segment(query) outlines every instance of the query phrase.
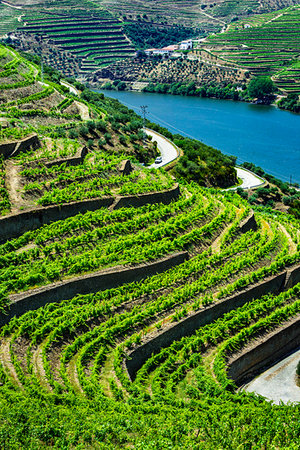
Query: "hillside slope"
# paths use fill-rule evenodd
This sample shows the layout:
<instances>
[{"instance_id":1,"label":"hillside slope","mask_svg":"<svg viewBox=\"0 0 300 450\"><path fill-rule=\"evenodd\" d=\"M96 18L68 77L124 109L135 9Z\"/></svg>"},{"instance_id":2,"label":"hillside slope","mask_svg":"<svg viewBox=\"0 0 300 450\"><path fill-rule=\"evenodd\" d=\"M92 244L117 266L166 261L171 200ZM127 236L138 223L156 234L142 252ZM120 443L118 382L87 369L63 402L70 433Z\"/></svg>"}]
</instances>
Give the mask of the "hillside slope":
<instances>
[{"instance_id":1,"label":"hillside slope","mask_svg":"<svg viewBox=\"0 0 300 450\"><path fill-rule=\"evenodd\" d=\"M82 77L114 61L126 59L134 54L134 48L159 47L177 42L185 38L207 35L209 33L219 31L231 22L244 17L248 17L298 3L298 0L289 0L257 2L253 0L226 1L222 0L213 3L200 0L189 2L178 1L174 2L145 2L138 0L134 3L124 0L120 3L114 0L96 1L83 0L79 3L73 0L56 1L52 0L26 1L13 0L0 4L1 19L0 28L0 36L5 36L10 32L18 30L7 43L17 45L21 49L43 54L46 63L70 76Z\"/></svg>"},{"instance_id":2,"label":"hillside slope","mask_svg":"<svg viewBox=\"0 0 300 450\"><path fill-rule=\"evenodd\" d=\"M4 448L77 448L122 449L196 448L203 449L250 447L265 448L299 448L299 406L291 404L276 406L259 397L235 389L243 380L261 370L265 361L271 364L299 345L300 296L300 244L299 221L270 209L251 210L249 204L234 192L200 187L196 182L176 181L167 171L143 168L136 159L155 155L155 143L142 143L140 118L117 102L86 90L75 96L46 77L41 81L39 68L11 49L0 47L0 151L2 155L0 169L0 385L0 445ZM204 144L182 139L186 155L195 158L184 162L192 169L206 167ZM211 157L226 170L226 157L210 148ZM239 359L251 349L258 357L242 359L244 370L237 370ZM261 358L260 346L273 336L272 347L266 345Z\"/></svg>"},{"instance_id":3,"label":"hillside slope","mask_svg":"<svg viewBox=\"0 0 300 450\"><path fill-rule=\"evenodd\" d=\"M15 11L19 14L17 20L8 18L0 27L0 34L9 31L17 31L8 42L17 45L19 49L26 50L42 55L46 63L70 76L83 76L87 72L91 72L104 65L117 59L124 59L134 54L134 49L130 41L124 34L121 21L113 17L109 12L97 7L94 3L87 0L79 3L71 0L60 2L48 1L16 3L17 8L10 8L15 18Z\"/></svg>"},{"instance_id":4,"label":"hillside slope","mask_svg":"<svg viewBox=\"0 0 300 450\"><path fill-rule=\"evenodd\" d=\"M300 93L299 61L300 55L300 6L295 6L270 14L263 15L238 22L229 26L229 30L224 33L209 37L201 44L200 48L209 52L214 56L225 62L233 63L239 67L248 70L254 75L272 75L273 79L278 87L285 93Z\"/></svg>"}]
</instances>

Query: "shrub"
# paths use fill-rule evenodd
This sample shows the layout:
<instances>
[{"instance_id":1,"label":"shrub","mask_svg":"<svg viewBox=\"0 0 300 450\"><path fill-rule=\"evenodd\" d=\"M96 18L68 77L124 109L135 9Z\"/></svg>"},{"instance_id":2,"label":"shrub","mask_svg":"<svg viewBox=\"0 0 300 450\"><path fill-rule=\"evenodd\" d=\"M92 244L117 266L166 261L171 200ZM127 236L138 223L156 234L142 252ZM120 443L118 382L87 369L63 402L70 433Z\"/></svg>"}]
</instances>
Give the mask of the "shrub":
<instances>
[{"instance_id":1,"label":"shrub","mask_svg":"<svg viewBox=\"0 0 300 450\"><path fill-rule=\"evenodd\" d=\"M258 78L253 78L250 82L248 86L248 95L252 98L260 98L268 94L271 94L276 91L276 87L271 78L267 77L256 77Z\"/></svg>"},{"instance_id":2,"label":"shrub","mask_svg":"<svg viewBox=\"0 0 300 450\"><path fill-rule=\"evenodd\" d=\"M108 143L110 143L112 138L111 134L109 133L105 133L104 136L105 141Z\"/></svg>"},{"instance_id":3,"label":"shrub","mask_svg":"<svg viewBox=\"0 0 300 450\"><path fill-rule=\"evenodd\" d=\"M71 129L69 132L69 138L74 139L78 138L79 134L77 130L75 129Z\"/></svg>"},{"instance_id":4,"label":"shrub","mask_svg":"<svg viewBox=\"0 0 300 450\"><path fill-rule=\"evenodd\" d=\"M119 139L120 143L125 146L127 146L127 141L125 137L126 136L121 135Z\"/></svg>"},{"instance_id":5,"label":"shrub","mask_svg":"<svg viewBox=\"0 0 300 450\"><path fill-rule=\"evenodd\" d=\"M87 142L87 146L89 149L93 148L94 143L92 139L89 139Z\"/></svg>"},{"instance_id":6,"label":"shrub","mask_svg":"<svg viewBox=\"0 0 300 450\"><path fill-rule=\"evenodd\" d=\"M88 133L88 129L85 125L81 125L79 129L79 134L82 136L86 136Z\"/></svg>"}]
</instances>

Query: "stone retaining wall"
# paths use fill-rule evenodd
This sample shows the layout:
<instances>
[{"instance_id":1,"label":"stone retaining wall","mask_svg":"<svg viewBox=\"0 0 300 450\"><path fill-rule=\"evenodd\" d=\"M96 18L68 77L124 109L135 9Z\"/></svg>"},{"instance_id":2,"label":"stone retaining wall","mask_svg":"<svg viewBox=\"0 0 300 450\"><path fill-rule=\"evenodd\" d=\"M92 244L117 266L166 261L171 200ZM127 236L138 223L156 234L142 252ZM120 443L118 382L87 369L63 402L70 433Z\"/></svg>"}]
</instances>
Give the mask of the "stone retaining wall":
<instances>
[{"instance_id":1,"label":"stone retaining wall","mask_svg":"<svg viewBox=\"0 0 300 450\"><path fill-rule=\"evenodd\" d=\"M8 158L13 152L17 144L17 142L7 142L9 143L0 144L0 156L1 154L4 158Z\"/></svg>"},{"instance_id":2,"label":"stone retaining wall","mask_svg":"<svg viewBox=\"0 0 300 450\"><path fill-rule=\"evenodd\" d=\"M0 313L0 327L7 323L15 316L19 316L30 310L37 309L49 303L57 302L70 299L79 294L83 295L117 287L129 282L139 281L145 278L165 271L184 262L188 257L188 252L183 251L168 256L157 261L143 264L134 267L126 268L120 266L67 280L11 296L10 299L11 304L5 313Z\"/></svg>"},{"instance_id":3,"label":"stone retaining wall","mask_svg":"<svg viewBox=\"0 0 300 450\"><path fill-rule=\"evenodd\" d=\"M299 266L295 266L290 268L287 270L287 274L285 288L286 290L289 289L295 285L300 282L300 264Z\"/></svg>"},{"instance_id":4,"label":"stone retaining wall","mask_svg":"<svg viewBox=\"0 0 300 450\"><path fill-rule=\"evenodd\" d=\"M295 350L300 346L300 317L298 317L293 319L286 324L275 330L259 341L253 342L241 352L232 356L228 363L227 375L239 386L249 381L255 376L273 365Z\"/></svg>"},{"instance_id":5,"label":"stone retaining wall","mask_svg":"<svg viewBox=\"0 0 300 450\"><path fill-rule=\"evenodd\" d=\"M139 207L149 203L161 203L168 204L172 201L177 199L180 194L180 189L177 183L173 189L167 190L159 192L152 193L148 193L132 196L126 196L117 198L113 209L117 209L125 207Z\"/></svg>"},{"instance_id":6,"label":"stone retaining wall","mask_svg":"<svg viewBox=\"0 0 300 450\"><path fill-rule=\"evenodd\" d=\"M0 154L4 156L4 158L8 158L13 156L17 156L20 153L30 149L36 149L40 147L41 145L39 140L37 134L33 134L31 135L24 138L24 139L13 141L6 143L0 144Z\"/></svg>"},{"instance_id":7,"label":"stone retaining wall","mask_svg":"<svg viewBox=\"0 0 300 450\"><path fill-rule=\"evenodd\" d=\"M73 166L78 165L83 163L84 158L88 152L87 147L82 147L73 157L57 159L49 162L45 162L44 164L47 168L51 168L55 165L60 165L64 163L68 166Z\"/></svg>"},{"instance_id":8,"label":"stone retaining wall","mask_svg":"<svg viewBox=\"0 0 300 450\"><path fill-rule=\"evenodd\" d=\"M173 341L181 339L183 337L192 335L195 331L204 325L212 322L233 309L237 308L254 299L270 293L277 293L284 289L286 277L286 271L268 278L248 288L207 307L205 307L196 312L192 313L175 324L170 324L168 328L160 332L155 336L147 340L129 353L125 363L128 374L131 379L135 378L137 372L151 355L158 352L163 348L169 346Z\"/></svg>"},{"instance_id":9,"label":"stone retaining wall","mask_svg":"<svg viewBox=\"0 0 300 450\"><path fill-rule=\"evenodd\" d=\"M251 230L257 230L257 225L255 217L253 210L251 210L248 216L240 223L239 227L241 232L244 233L245 233Z\"/></svg>"},{"instance_id":10,"label":"stone retaining wall","mask_svg":"<svg viewBox=\"0 0 300 450\"><path fill-rule=\"evenodd\" d=\"M167 204L179 197L180 189L177 183L173 188L165 191L117 198L109 197L99 198L63 204L28 210L17 214L11 214L0 218L0 243L18 236L28 231L33 230L55 221L62 220L80 213L84 213L88 211L93 211L103 207L112 207L112 209L117 209L123 207L135 207L142 206L146 204L163 203Z\"/></svg>"},{"instance_id":11,"label":"stone retaining wall","mask_svg":"<svg viewBox=\"0 0 300 450\"><path fill-rule=\"evenodd\" d=\"M88 211L93 211L103 207L111 206L114 200L111 196L106 198L86 200L64 204L29 210L16 214L11 214L0 218L0 243L5 242L5 241L16 237L28 231L33 230L50 223L54 221L62 220L80 213L84 213Z\"/></svg>"}]
</instances>

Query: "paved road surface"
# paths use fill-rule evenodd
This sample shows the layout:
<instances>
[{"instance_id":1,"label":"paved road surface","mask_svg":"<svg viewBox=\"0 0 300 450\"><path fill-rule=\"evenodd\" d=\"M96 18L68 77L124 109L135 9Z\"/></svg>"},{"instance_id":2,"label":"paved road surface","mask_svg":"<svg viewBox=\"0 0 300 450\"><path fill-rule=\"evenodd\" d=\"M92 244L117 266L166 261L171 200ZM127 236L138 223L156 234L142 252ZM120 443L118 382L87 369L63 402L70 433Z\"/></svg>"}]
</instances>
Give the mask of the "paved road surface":
<instances>
[{"instance_id":1,"label":"paved road surface","mask_svg":"<svg viewBox=\"0 0 300 450\"><path fill-rule=\"evenodd\" d=\"M266 371L246 385L242 388L248 392L255 392L265 397L269 400L273 400L277 405L282 401L283 403L292 402L300 402L300 387L296 386L295 379L296 369L297 365L300 360L300 349L294 353Z\"/></svg>"},{"instance_id":2,"label":"paved road surface","mask_svg":"<svg viewBox=\"0 0 300 450\"><path fill-rule=\"evenodd\" d=\"M250 189L255 187L262 186L265 182L264 180L253 173L245 169L238 167L236 167L237 175L242 181L242 183L239 187L243 189ZM237 187L233 188L229 188L232 189L237 189Z\"/></svg>"},{"instance_id":3,"label":"paved road surface","mask_svg":"<svg viewBox=\"0 0 300 450\"><path fill-rule=\"evenodd\" d=\"M65 81L60 81L60 84L70 89L69 90L69 91L77 96L79 96L79 93L77 89L73 86Z\"/></svg>"},{"instance_id":4,"label":"paved road surface","mask_svg":"<svg viewBox=\"0 0 300 450\"><path fill-rule=\"evenodd\" d=\"M147 129L145 129L146 134L152 137L152 141L156 141L160 152L162 157L162 163L158 164L153 164L148 168L157 168L162 167L174 160L178 157L178 151L175 146L175 145L170 142L172 141L170 141L159 134L151 130Z\"/></svg>"},{"instance_id":5,"label":"paved road surface","mask_svg":"<svg viewBox=\"0 0 300 450\"><path fill-rule=\"evenodd\" d=\"M174 145L167 139L161 135L149 129L145 129L146 133L150 136L152 136L152 140L157 142L159 151L161 152L162 159L162 163L158 164L153 164L148 168L158 168L164 166L177 158L179 155L178 151ZM242 183L239 187L243 189L248 189L260 186L264 184L264 180L248 170L237 167L236 169L238 178L242 179ZM236 187L228 189L238 189Z\"/></svg>"}]
</instances>

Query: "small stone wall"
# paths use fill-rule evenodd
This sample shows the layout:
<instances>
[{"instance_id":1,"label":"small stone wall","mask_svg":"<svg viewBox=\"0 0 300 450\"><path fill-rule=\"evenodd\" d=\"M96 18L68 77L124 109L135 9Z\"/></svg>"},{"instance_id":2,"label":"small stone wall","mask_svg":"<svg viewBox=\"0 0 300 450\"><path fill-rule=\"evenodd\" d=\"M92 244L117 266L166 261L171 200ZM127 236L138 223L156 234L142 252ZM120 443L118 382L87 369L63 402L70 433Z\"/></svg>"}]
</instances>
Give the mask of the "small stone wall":
<instances>
[{"instance_id":1,"label":"small stone wall","mask_svg":"<svg viewBox=\"0 0 300 450\"><path fill-rule=\"evenodd\" d=\"M256 231L257 229L257 223L254 214L253 210L251 210L249 215L240 223L239 227L241 232L244 233L248 232L248 231L252 230Z\"/></svg>"},{"instance_id":2,"label":"small stone wall","mask_svg":"<svg viewBox=\"0 0 300 450\"><path fill-rule=\"evenodd\" d=\"M4 158L8 158L13 152L14 151L17 144L17 142L10 142L8 143L0 144L0 156L1 154Z\"/></svg>"},{"instance_id":3,"label":"small stone wall","mask_svg":"<svg viewBox=\"0 0 300 450\"><path fill-rule=\"evenodd\" d=\"M119 166L119 170L122 174L124 176L128 175L132 172L133 168L129 159L126 159L121 162Z\"/></svg>"},{"instance_id":4,"label":"small stone wall","mask_svg":"<svg viewBox=\"0 0 300 450\"><path fill-rule=\"evenodd\" d=\"M239 386L249 381L255 376L262 372L276 363L298 348L300 345L300 317L298 317L293 319L278 329L270 333L259 341L253 342L250 346L246 347L243 351L232 356L228 362L228 366L227 375Z\"/></svg>"},{"instance_id":5,"label":"small stone wall","mask_svg":"<svg viewBox=\"0 0 300 450\"><path fill-rule=\"evenodd\" d=\"M300 264L299 266L295 266L287 270L287 274L285 288L286 290L289 289L295 285L300 282Z\"/></svg>"},{"instance_id":6,"label":"small stone wall","mask_svg":"<svg viewBox=\"0 0 300 450\"><path fill-rule=\"evenodd\" d=\"M279 274L268 278L248 288L207 307L205 307L174 324L170 324L168 328L163 330L154 337L150 338L128 354L128 358L125 362L128 374L131 379L135 378L137 372L151 355L160 351L162 348L167 347L174 341L193 334L198 329L202 326L212 322L231 310L242 306L247 302L260 297L269 293L277 293L284 288L286 276L286 271Z\"/></svg>"},{"instance_id":7,"label":"small stone wall","mask_svg":"<svg viewBox=\"0 0 300 450\"><path fill-rule=\"evenodd\" d=\"M17 214L11 214L6 216L0 217L0 243L16 237L28 231L33 230L55 221L62 220L80 213L84 213L88 211L94 211L102 207L112 207L112 209L117 209L123 207L135 207L142 206L149 203L152 204L161 202L167 204L179 197L180 189L177 183L174 188L165 191L138 195L134 196L120 197L116 199L112 197L108 197L86 200L41 208L28 210Z\"/></svg>"},{"instance_id":8,"label":"small stone wall","mask_svg":"<svg viewBox=\"0 0 300 450\"><path fill-rule=\"evenodd\" d=\"M62 220L80 213L84 213L88 211L93 211L103 207L107 207L111 205L114 199L110 197L99 199L95 199L87 200L65 204L52 206L25 211L17 214L13 214L2 217L0 217L0 243L5 242L5 241L16 237L28 231L33 230L50 223L54 221Z\"/></svg>"},{"instance_id":9,"label":"small stone wall","mask_svg":"<svg viewBox=\"0 0 300 450\"><path fill-rule=\"evenodd\" d=\"M38 137L37 134L33 134L29 136L28 136L21 140L16 141L12 141L7 143L0 144L0 154L1 154L6 158L16 156L20 153L30 149L38 149L41 145Z\"/></svg>"},{"instance_id":10,"label":"small stone wall","mask_svg":"<svg viewBox=\"0 0 300 450\"><path fill-rule=\"evenodd\" d=\"M113 209L118 209L124 207L139 207L149 203L161 203L168 204L172 201L177 199L180 194L180 189L177 183L173 189L167 190L159 192L151 193L140 194L135 196L126 196L117 198Z\"/></svg>"},{"instance_id":11,"label":"small stone wall","mask_svg":"<svg viewBox=\"0 0 300 450\"><path fill-rule=\"evenodd\" d=\"M54 283L50 285L14 295L10 297L11 304L4 314L0 312L0 327L7 323L13 316L19 316L30 310L37 309L49 303L70 299L79 294L83 295L117 287L129 282L139 281L145 278L165 271L184 262L188 257L188 252L183 251L168 256L160 260L144 264L129 268L117 267L78 277L65 281Z\"/></svg>"},{"instance_id":12,"label":"small stone wall","mask_svg":"<svg viewBox=\"0 0 300 450\"><path fill-rule=\"evenodd\" d=\"M44 164L47 168L51 168L55 165L60 165L64 163L68 166L73 166L77 165L82 164L83 161L85 157L88 152L87 147L82 147L73 157L57 159L49 162L47 162Z\"/></svg>"}]
</instances>

